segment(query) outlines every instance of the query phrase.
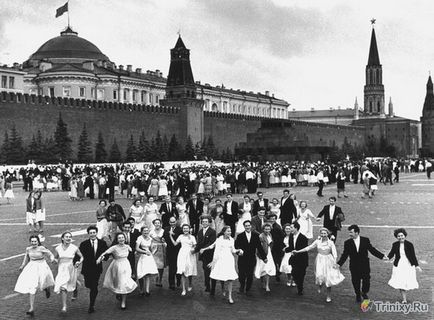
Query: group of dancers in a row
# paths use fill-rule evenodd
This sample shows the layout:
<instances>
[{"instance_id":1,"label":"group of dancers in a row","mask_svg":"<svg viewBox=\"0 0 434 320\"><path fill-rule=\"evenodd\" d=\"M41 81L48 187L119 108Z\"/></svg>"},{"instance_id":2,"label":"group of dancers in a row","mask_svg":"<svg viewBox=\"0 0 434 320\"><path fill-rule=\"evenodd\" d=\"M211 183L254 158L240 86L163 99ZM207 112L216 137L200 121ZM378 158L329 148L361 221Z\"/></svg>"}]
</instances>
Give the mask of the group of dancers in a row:
<instances>
[{"instance_id":1,"label":"group of dancers in a row","mask_svg":"<svg viewBox=\"0 0 434 320\"><path fill-rule=\"evenodd\" d=\"M360 230L356 224L348 228L350 239L345 241L343 252L339 260L330 230L324 227L320 228L318 238L309 245L308 239L300 230L300 224L296 221L280 226L276 221L276 215L270 214L260 230L255 230L250 220L243 221L244 230L233 239L231 227L227 225L218 233L211 227L212 217L206 214L200 218L201 228L195 237L189 224L178 225L175 217L169 218L169 227L161 228L161 219L153 220L154 229L146 225L139 231L134 228L134 218L129 218L122 226L122 231L116 234L109 248L104 240L97 238L98 228L92 225L87 228L88 238L78 246L72 244L72 235L69 231L62 234L60 245L56 247L54 255L42 245L37 235L32 235L20 268L21 272L14 291L30 295L30 308L26 314L34 316L35 295L38 290L45 291L46 296L50 298L50 288L54 286L54 292L62 295L62 313L67 311L67 293L71 291L76 298L78 269L80 265L85 284L90 291L89 296L90 302L88 312L94 313L99 280L103 270L101 262L113 258L104 275L103 287L112 291L120 302L121 309L126 310L126 297L138 287L140 295L149 297L151 281L156 277L156 285L161 287L164 267L168 266L169 289L176 290L175 284L182 289L181 295L185 296L193 290L193 277L197 275L197 257L202 263L206 290L211 296L215 295L217 281L221 282L222 294L233 304L233 281L239 280L239 293L250 295L254 276L261 281L265 293L270 291L270 277L276 276L276 281L281 272L287 275L286 286L296 286L298 295L303 295L303 287L308 261L308 251L316 249L318 254L315 260L315 280L319 293L326 286L326 302L331 302L331 288L345 280L339 268L350 257L350 271L357 302L367 298L370 287L370 269L368 253L385 260L395 258L392 274L389 285L401 291L403 303L407 301L406 294L407 290L418 288L416 269L420 270L412 243L406 240L407 232L403 229L398 229L393 233L397 239L387 257L373 247L368 238L359 236ZM45 258L58 265L55 279ZM284 235L281 239L275 235L280 232ZM276 255L275 247L281 251Z\"/></svg>"}]
</instances>

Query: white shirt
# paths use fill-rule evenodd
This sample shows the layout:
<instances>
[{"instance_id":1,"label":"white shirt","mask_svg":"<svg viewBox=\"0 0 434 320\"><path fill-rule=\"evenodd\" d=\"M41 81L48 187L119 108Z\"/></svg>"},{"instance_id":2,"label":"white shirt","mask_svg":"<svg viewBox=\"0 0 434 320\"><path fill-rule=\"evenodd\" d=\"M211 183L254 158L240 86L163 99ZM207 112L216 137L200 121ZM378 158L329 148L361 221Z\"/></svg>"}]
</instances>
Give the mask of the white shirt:
<instances>
[{"instance_id":1,"label":"white shirt","mask_svg":"<svg viewBox=\"0 0 434 320\"><path fill-rule=\"evenodd\" d=\"M246 179L253 179L254 177L253 172L249 171L247 171L246 174Z\"/></svg>"},{"instance_id":2,"label":"white shirt","mask_svg":"<svg viewBox=\"0 0 434 320\"><path fill-rule=\"evenodd\" d=\"M264 200L258 200L259 206L262 207L264 206Z\"/></svg>"},{"instance_id":3,"label":"white shirt","mask_svg":"<svg viewBox=\"0 0 434 320\"><path fill-rule=\"evenodd\" d=\"M231 207L232 201L229 202L228 200L227 205L227 214L232 215Z\"/></svg>"},{"instance_id":4,"label":"white shirt","mask_svg":"<svg viewBox=\"0 0 434 320\"><path fill-rule=\"evenodd\" d=\"M332 220L334 215L335 209L336 206L334 205L330 205L329 210L329 214L330 220Z\"/></svg>"},{"instance_id":5,"label":"white shirt","mask_svg":"<svg viewBox=\"0 0 434 320\"><path fill-rule=\"evenodd\" d=\"M300 232L296 232L298 233L293 235L293 240L294 248L295 250L296 243L299 233Z\"/></svg>"},{"instance_id":6,"label":"white shirt","mask_svg":"<svg viewBox=\"0 0 434 320\"><path fill-rule=\"evenodd\" d=\"M249 244L250 242L251 236L251 232L247 232L246 230L245 234L246 232L246 237Z\"/></svg>"},{"instance_id":7,"label":"white shirt","mask_svg":"<svg viewBox=\"0 0 434 320\"><path fill-rule=\"evenodd\" d=\"M289 195L287 198L283 198L281 202L282 207L285 203L288 198L289 200Z\"/></svg>"},{"instance_id":8,"label":"white shirt","mask_svg":"<svg viewBox=\"0 0 434 320\"><path fill-rule=\"evenodd\" d=\"M203 228L203 235L205 236L206 233L209 227L205 228Z\"/></svg>"},{"instance_id":9,"label":"white shirt","mask_svg":"<svg viewBox=\"0 0 434 320\"><path fill-rule=\"evenodd\" d=\"M317 175L317 178L319 181L324 180L324 176L322 171L319 171Z\"/></svg>"},{"instance_id":10,"label":"white shirt","mask_svg":"<svg viewBox=\"0 0 434 320\"><path fill-rule=\"evenodd\" d=\"M168 204L167 202L167 208L168 212L171 212L172 210L170 201Z\"/></svg>"},{"instance_id":11,"label":"white shirt","mask_svg":"<svg viewBox=\"0 0 434 320\"><path fill-rule=\"evenodd\" d=\"M94 252L96 255L98 244L97 239L93 239L95 240L90 240L91 242L91 246L92 244Z\"/></svg>"},{"instance_id":12,"label":"white shirt","mask_svg":"<svg viewBox=\"0 0 434 320\"><path fill-rule=\"evenodd\" d=\"M358 238L353 239L356 247L356 251L359 252L360 242L360 236L356 237Z\"/></svg>"}]
</instances>

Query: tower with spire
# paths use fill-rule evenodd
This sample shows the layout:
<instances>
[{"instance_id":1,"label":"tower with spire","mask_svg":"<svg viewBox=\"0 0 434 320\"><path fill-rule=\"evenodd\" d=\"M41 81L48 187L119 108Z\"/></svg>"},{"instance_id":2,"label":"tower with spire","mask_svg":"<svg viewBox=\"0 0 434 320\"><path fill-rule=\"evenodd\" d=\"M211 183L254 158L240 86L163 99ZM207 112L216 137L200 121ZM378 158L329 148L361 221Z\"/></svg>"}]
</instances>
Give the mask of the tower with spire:
<instances>
[{"instance_id":1,"label":"tower with spire","mask_svg":"<svg viewBox=\"0 0 434 320\"><path fill-rule=\"evenodd\" d=\"M165 99L159 101L161 105L179 108L181 119L180 137L181 143L185 143L189 135L194 145L202 142L204 137L203 116L203 107L204 101L196 98L196 85L194 79L190 62L190 50L186 48L180 34L174 48L170 50L171 59L166 87L166 94Z\"/></svg>"},{"instance_id":2,"label":"tower with spire","mask_svg":"<svg viewBox=\"0 0 434 320\"><path fill-rule=\"evenodd\" d=\"M422 134L422 156L434 156L434 95L433 84L432 79L430 74L426 86L426 93L421 120Z\"/></svg>"},{"instance_id":3,"label":"tower with spire","mask_svg":"<svg viewBox=\"0 0 434 320\"><path fill-rule=\"evenodd\" d=\"M370 48L369 52L368 63L366 66L365 78L366 78L364 89L364 111L365 115L373 115L383 117L385 117L385 108L384 87L382 81L382 66L380 63L374 25L375 23L375 19L371 19L372 26L372 30Z\"/></svg>"}]
</instances>

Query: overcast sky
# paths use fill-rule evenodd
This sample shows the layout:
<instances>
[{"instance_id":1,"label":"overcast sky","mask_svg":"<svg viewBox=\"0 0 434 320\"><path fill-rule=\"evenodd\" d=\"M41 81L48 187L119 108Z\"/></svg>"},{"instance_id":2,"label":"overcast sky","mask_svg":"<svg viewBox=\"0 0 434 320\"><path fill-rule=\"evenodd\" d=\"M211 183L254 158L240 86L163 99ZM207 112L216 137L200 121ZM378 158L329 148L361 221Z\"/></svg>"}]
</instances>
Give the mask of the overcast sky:
<instances>
[{"instance_id":1,"label":"overcast sky","mask_svg":"<svg viewBox=\"0 0 434 320\"><path fill-rule=\"evenodd\" d=\"M71 25L80 36L92 42L117 65L128 64L147 70L160 69L166 77L170 61L169 51L176 42L179 28L185 44L191 51L191 61L195 80L214 85L223 84L229 88L263 92L267 90L290 103L292 108L299 110L353 107L356 95L362 107L365 66L367 62L371 32L370 19L377 18L375 26L387 103L390 95L394 104L395 114L414 119L421 117L429 69L434 71L434 0L409 1L397 0L169 0L71 0L69 4ZM55 19L55 10L64 4L65 0L0 0L0 63L23 62L47 40L58 35L67 24L67 14Z\"/></svg>"}]
</instances>

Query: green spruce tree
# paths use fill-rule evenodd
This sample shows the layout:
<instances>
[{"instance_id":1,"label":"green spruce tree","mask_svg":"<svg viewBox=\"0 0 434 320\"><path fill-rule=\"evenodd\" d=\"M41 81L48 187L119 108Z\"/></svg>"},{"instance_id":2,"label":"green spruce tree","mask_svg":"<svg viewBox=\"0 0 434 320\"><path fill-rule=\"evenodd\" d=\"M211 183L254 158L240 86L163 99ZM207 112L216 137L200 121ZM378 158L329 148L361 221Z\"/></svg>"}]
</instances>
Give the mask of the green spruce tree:
<instances>
[{"instance_id":1,"label":"green spruce tree","mask_svg":"<svg viewBox=\"0 0 434 320\"><path fill-rule=\"evenodd\" d=\"M133 135L130 135L130 138L128 142L127 143L126 152L126 156L125 161L128 162L135 162L136 160L136 149L134 141Z\"/></svg>"},{"instance_id":2,"label":"green spruce tree","mask_svg":"<svg viewBox=\"0 0 434 320\"><path fill-rule=\"evenodd\" d=\"M105 145L102 133L101 134L101 130L98 134L97 142L95 146L95 162L98 163L103 163L107 161L107 153L105 147Z\"/></svg>"},{"instance_id":3,"label":"green spruce tree","mask_svg":"<svg viewBox=\"0 0 434 320\"><path fill-rule=\"evenodd\" d=\"M118 146L116 139L117 138L115 138L111 147L109 161L112 162L121 162L122 158L121 153Z\"/></svg>"},{"instance_id":4,"label":"green spruce tree","mask_svg":"<svg viewBox=\"0 0 434 320\"><path fill-rule=\"evenodd\" d=\"M88 138L87 127L86 129L86 124L84 124L83 127L82 131L79 137L78 145L77 160L80 163L90 163L92 160L92 154L90 142Z\"/></svg>"},{"instance_id":5,"label":"green spruce tree","mask_svg":"<svg viewBox=\"0 0 434 320\"><path fill-rule=\"evenodd\" d=\"M13 126L10 132L9 141L9 150L8 159L10 164L22 164L26 163L24 147L23 146L23 142L21 137L18 133L16 129L15 124L13 124Z\"/></svg>"},{"instance_id":6,"label":"green spruce tree","mask_svg":"<svg viewBox=\"0 0 434 320\"><path fill-rule=\"evenodd\" d=\"M184 160L194 160L195 152L195 151L192 140L190 135L188 135L184 150Z\"/></svg>"},{"instance_id":7,"label":"green spruce tree","mask_svg":"<svg viewBox=\"0 0 434 320\"><path fill-rule=\"evenodd\" d=\"M10 146L9 135L6 129L4 133L4 138L3 143L1 149L1 155L0 153L1 162L8 164L9 164L9 158L8 158Z\"/></svg>"},{"instance_id":8,"label":"green spruce tree","mask_svg":"<svg viewBox=\"0 0 434 320\"><path fill-rule=\"evenodd\" d=\"M55 148L54 148L56 160L62 162L70 159L72 155L72 141L68 134L67 125L62 118L61 113L59 113L59 117L56 129L54 133L54 140Z\"/></svg>"},{"instance_id":9,"label":"green spruce tree","mask_svg":"<svg viewBox=\"0 0 434 320\"><path fill-rule=\"evenodd\" d=\"M148 161L149 158L150 146L145 134L144 130L142 130L139 140L137 151L137 161Z\"/></svg>"}]
</instances>

